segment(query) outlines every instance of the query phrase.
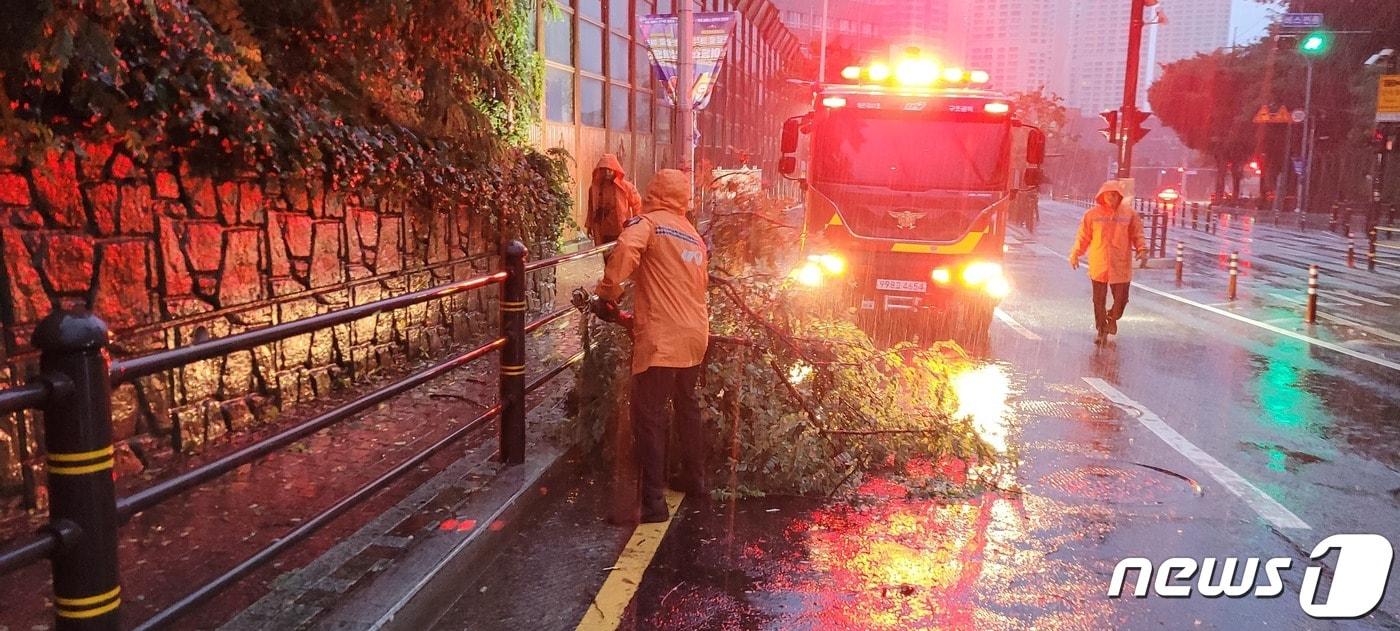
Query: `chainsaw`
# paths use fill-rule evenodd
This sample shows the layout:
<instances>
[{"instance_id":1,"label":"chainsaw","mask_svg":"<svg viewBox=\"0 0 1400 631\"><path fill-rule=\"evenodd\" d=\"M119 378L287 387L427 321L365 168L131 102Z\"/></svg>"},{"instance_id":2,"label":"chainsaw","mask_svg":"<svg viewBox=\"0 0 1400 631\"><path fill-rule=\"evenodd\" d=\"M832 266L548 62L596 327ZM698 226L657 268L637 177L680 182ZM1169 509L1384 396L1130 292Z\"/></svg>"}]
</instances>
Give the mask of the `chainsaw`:
<instances>
[{"instance_id":1,"label":"chainsaw","mask_svg":"<svg viewBox=\"0 0 1400 631\"><path fill-rule=\"evenodd\" d=\"M581 312L590 312L601 320L618 324L629 330L633 327L634 317L632 312L622 310L615 302L603 298L580 287L574 289L571 293L571 304Z\"/></svg>"}]
</instances>

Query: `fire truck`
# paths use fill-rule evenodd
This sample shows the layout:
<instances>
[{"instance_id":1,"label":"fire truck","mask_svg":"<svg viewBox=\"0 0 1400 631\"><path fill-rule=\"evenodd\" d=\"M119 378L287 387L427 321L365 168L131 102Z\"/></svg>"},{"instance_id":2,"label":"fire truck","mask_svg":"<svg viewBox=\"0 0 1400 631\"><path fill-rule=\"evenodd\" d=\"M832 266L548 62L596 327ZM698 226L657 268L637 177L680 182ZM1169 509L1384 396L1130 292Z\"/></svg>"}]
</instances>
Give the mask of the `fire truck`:
<instances>
[{"instance_id":1,"label":"fire truck","mask_svg":"<svg viewBox=\"0 0 1400 631\"><path fill-rule=\"evenodd\" d=\"M784 122L778 172L801 183L804 193L802 256L792 278L801 285L842 289L866 331L914 331L923 339L953 339L966 344L985 340L997 304L1012 290L1002 265L1008 215L1019 196L1030 195L1040 182L1046 143L1042 132L1017 120L1010 97L984 89L990 78L985 72L941 67L933 61L914 54L898 60L843 68L844 83L817 86L812 111Z\"/></svg>"}]
</instances>

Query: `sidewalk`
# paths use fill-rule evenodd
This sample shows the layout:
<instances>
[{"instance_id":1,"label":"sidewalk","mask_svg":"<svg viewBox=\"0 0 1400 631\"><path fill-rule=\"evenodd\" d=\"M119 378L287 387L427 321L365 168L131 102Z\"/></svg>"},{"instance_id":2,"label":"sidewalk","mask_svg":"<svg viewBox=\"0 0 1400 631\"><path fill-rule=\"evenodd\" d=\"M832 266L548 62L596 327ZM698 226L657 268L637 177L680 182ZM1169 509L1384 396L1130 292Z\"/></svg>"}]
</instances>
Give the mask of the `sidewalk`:
<instances>
[{"instance_id":1,"label":"sidewalk","mask_svg":"<svg viewBox=\"0 0 1400 631\"><path fill-rule=\"evenodd\" d=\"M496 402L496 363L492 355L366 412L134 517L121 531L120 548L124 627L133 626L265 547L273 540L472 419ZM448 448L288 552L242 580L180 622L180 628L214 629L271 593L286 596L288 587L298 587L295 570L329 563L321 557L355 536L365 523L380 523L402 502L422 496L427 488L444 490L443 475L458 474L475 483L435 495L424 510L394 524L401 547L384 546L384 539L348 558L325 577L343 592L380 570L424 529L439 527L437 514L454 508L501 473L493 462L496 428L494 422L457 445ZM433 362L406 362L380 376L313 403L285 409L279 423L228 437L218 446L153 473L118 480L118 495L126 495L164 477L209 461ZM47 562L0 578L0 628L47 629L52 624L52 592ZM532 407L530 429L530 458L559 451L552 440L565 420L559 400L573 380L566 372L529 398ZM570 315L531 335L527 380L553 368L578 351L577 316ZM566 305L568 290L587 279L596 263L585 259L562 274L556 300ZM28 516L3 525L7 533L24 532L38 526L43 516ZM295 599L297 611L311 611L325 594L323 589Z\"/></svg>"}]
</instances>

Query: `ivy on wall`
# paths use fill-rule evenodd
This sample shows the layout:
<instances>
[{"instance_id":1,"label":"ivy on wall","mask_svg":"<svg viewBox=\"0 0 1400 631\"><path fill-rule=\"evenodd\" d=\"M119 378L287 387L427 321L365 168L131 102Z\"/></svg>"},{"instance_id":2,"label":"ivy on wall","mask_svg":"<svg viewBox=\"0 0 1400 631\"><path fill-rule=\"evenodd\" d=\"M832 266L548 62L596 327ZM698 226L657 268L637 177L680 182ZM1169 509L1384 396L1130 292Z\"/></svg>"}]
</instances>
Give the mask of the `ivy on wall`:
<instances>
[{"instance_id":1,"label":"ivy on wall","mask_svg":"<svg viewBox=\"0 0 1400 631\"><path fill-rule=\"evenodd\" d=\"M39 0L13 4L0 28L7 45L0 52L0 134L13 150L36 160L46 149L81 142L115 142L135 159L158 166L180 159L193 170L215 177L250 174L286 179L319 179L336 188L367 187L416 202L419 208L482 211L485 199L495 204L506 235L537 242L555 237L568 216L567 186L555 180L566 174L562 154L539 154L526 146L530 127L537 121L541 69L529 29L536 0Z\"/></svg>"}]
</instances>

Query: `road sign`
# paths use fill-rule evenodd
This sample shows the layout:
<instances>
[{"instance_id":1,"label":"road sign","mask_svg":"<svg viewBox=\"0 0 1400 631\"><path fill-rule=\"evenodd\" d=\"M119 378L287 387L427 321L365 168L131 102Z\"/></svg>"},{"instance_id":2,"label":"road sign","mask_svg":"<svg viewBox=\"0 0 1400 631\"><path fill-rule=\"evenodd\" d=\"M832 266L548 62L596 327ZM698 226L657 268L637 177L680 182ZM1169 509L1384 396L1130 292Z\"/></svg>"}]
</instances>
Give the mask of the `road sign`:
<instances>
[{"instance_id":1,"label":"road sign","mask_svg":"<svg viewBox=\"0 0 1400 631\"><path fill-rule=\"evenodd\" d=\"M1305 29L1321 27L1323 23L1323 13L1287 13L1282 16L1281 26L1285 28L1294 28Z\"/></svg>"},{"instance_id":2,"label":"road sign","mask_svg":"<svg viewBox=\"0 0 1400 631\"><path fill-rule=\"evenodd\" d=\"M1261 106L1252 119L1253 123L1260 124L1287 124L1293 121L1302 122L1298 113L1291 112L1288 108L1280 106L1277 110L1271 112L1267 106Z\"/></svg>"},{"instance_id":3,"label":"road sign","mask_svg":"<svg viewBox=\"0 0 1400 631\"><path fill-rule=\"evenodd\" d=\"M1380 78L1376 118L1377 123L1400 123L1400 75L1384 75Z\"/></svg>"},{"instance_id":4,"label":"road sign","mask_svg":"<svg viewBox=\"0 0 1400 631\"><path fill-rule=\"evenodd\" d=\"M1303 159L1299 158L1293 158L1293 166L1295 174L1299 176L1303 175L1304 167L1304 163Z\"/></svg>"},{"instance_id":5,"label":"road sign","mask_svg":"<svg viewBox=\"0 0 1400 631\"><path fill-rule=\"evenodd\" d=\"M1299 109L1300 110L1294 110L1291 114L1291 119L1293 123L1301 123L1306 119L1306 114L1303 110Z\"/></svg>"}]
</instances>

